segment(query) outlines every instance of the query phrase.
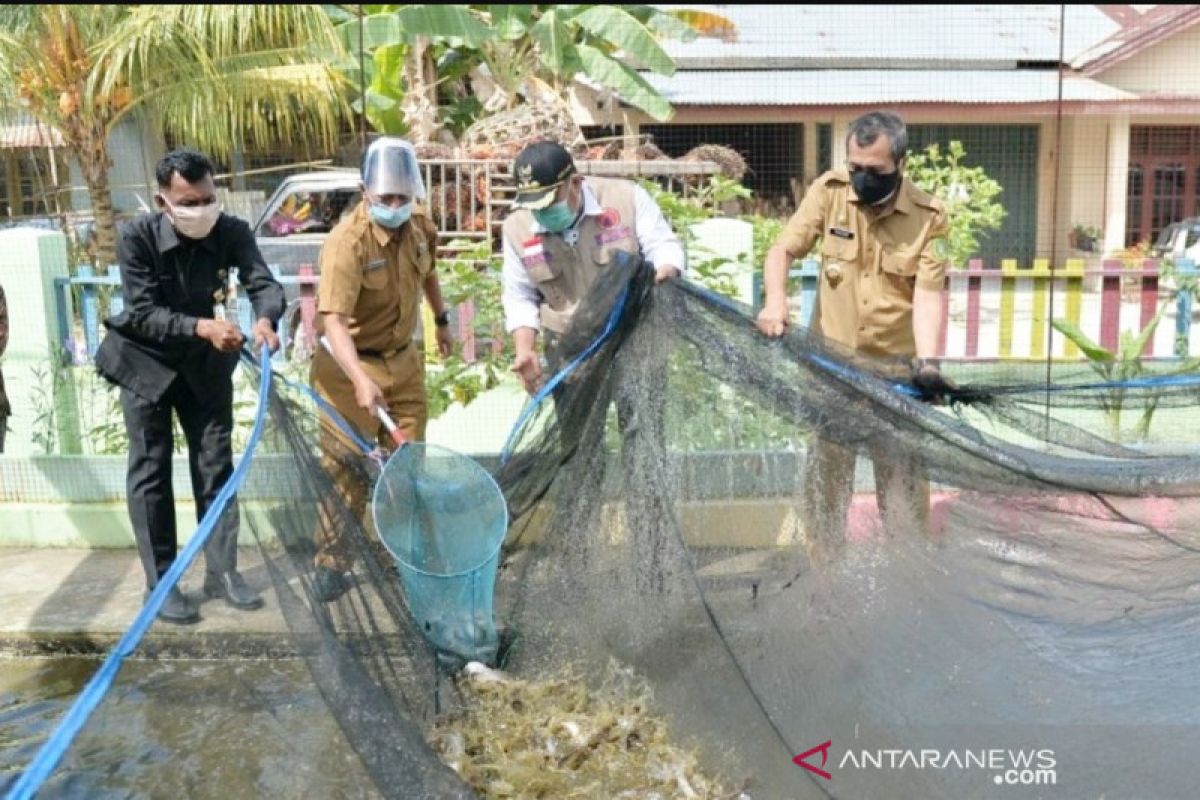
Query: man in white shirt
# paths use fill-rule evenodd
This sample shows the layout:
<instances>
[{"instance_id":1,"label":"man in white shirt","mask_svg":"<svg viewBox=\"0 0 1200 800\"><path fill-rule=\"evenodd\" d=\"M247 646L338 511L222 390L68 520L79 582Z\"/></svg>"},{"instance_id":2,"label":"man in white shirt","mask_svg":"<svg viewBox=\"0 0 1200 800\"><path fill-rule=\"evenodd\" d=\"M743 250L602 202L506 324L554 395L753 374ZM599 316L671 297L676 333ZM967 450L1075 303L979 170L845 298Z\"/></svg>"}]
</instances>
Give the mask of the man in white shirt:
<instances>
[{"instance_id":1,"label":"man in white shirt","mask_svg":"<svg viewBox=\"0 0 1200 800\"><path fill-rule=\"evenodd\" d=\"M683 247L650 194L632 181L580 176L569 152L559 145L545 140L526 147L514 160L518 189L514 209L503 225L503 303L507 329L514 339L516 353L512 369L532 395L544 380L535 344L540 330L547 340L548 360L553 367L560 360L553 351L553 343L569 326L576 307L617 251L640 256L654 266L656 284L680 275L684 266Z\"/></svg>"},{"instance_id":2,"label":"man in white shirt","mask_svg":"<svg viewBox=\"0 0 1200 800\"><path fill-rule=\"evenodd\" d=\"M537 334L542 333L550 372L555 372L576 353L562 351L579 345L588 334L563 340L581 301L596 289L597 279L607 269L621 269L630 257L652 265L656 285L681 275L685 263L682 245L649 193L632 181L581 176L567 150L552 142L540 142L523 149L513 164L518 187L513 211L503 224L504 254L502 301L508 330L514 337L516 352L513 368L531 395L542 385L543 375L536 349ZM635 496L647 500L660 494L651 489L659 476L647 473L665 448L665 399L668 383L668 352L653 335L626 338L610 378L594 385L559 384L553 393L558 443L566 457L578 450L586 455L602 447L608 404L615 400L621 443L622 475L627 484L640 487ZM632 529L627 550L634 579L654 591L664 590L661 545L650 530ZM629 508L626 518L633 519L639 511Z\"/></svg>"}]
</instances>

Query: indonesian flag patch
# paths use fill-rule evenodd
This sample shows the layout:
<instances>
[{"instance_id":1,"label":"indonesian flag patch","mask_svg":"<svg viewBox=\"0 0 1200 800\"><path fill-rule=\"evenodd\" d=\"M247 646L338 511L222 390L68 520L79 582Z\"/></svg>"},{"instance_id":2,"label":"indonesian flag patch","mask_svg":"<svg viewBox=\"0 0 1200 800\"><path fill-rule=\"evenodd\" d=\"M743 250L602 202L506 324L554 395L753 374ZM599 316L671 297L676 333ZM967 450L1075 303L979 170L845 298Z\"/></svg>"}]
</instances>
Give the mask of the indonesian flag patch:
<instances>
[{"instance_id":1,"label":"indonesian flag patch","mask_svg":"<svg viewBox=\"0 0 1200 800\"><path fill-rule=\"evenodd\" d=\"M527 269L540 264L546 263L546 256L543 243L541 237L534 237L524 242L523 247L522 246L523 254L521 259L523 264Z\"/></svg>"}]
</instances>

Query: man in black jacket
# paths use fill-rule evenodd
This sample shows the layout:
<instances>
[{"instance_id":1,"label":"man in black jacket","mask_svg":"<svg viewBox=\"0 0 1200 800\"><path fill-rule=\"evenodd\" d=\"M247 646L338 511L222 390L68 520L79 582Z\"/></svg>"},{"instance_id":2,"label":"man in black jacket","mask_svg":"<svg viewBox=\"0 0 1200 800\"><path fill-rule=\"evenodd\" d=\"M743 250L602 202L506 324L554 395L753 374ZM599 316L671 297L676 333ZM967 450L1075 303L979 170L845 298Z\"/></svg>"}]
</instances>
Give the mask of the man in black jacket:
<instances>
[{"instance_id":1,"label":"man in black jacket","mask_svg":"<svg viewBox=\"0 0 1200 800\"><path fill-rule=\"evenodd\" d=\"M244 338L237 325L222 318L231 267L237 267L239 280L249 294L257 320L253 330L257 350L265 341L273 351L279 347L275 327L285 308L284 290L271 274L245 221L222 213L216 201L212 162L196 151L183 149L170 152L158 163L156 203L163 211L142 215L120 230L118 247L125 311L106 321L108 330L95 359L100 374L121 387L121 402L129 438L127 501L149 592L174 561L177 545L172 477L172 410L177 414L188 445L191 479L199 520L232 474L232 376ZM203 591L241 609L261 608L262 598L246 584L236 569L237 506L232 502L205 546L206 574ZM196 604L174 586L159 615L165 621L183 624L200 620Z\"/></svg>"}]
</instances>

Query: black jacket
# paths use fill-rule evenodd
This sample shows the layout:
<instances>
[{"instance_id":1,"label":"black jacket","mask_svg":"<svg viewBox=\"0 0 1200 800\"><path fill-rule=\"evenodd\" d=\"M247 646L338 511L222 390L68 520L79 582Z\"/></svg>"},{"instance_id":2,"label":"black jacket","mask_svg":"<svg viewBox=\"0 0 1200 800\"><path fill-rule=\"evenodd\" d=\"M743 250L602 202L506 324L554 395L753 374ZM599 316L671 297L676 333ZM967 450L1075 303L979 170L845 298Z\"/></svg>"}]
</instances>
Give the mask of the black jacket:
<instances>
[{"instance_id":1,"label":"black jacket","mask_svg":"<svg viewBox=\"0 0 1200 800\"><path fill-rule=\"evenodd\" d=\"M209 235L198 242L179 237L165 213L150 213L141 216L119 229L118 250L125 310L104 321L108 330L95 357L96 369L107 379L155 403L180 375L199 393L205 393L214 381L229 381L237 362L237 353L221 353L195 333L199 318L213 318L213 305L224 300L230 267L237 267L239 281L248 294L257 317L277 323L285 309L284 290L267 268L247 222L223 213Z\"/></svg>"}]
</instances>

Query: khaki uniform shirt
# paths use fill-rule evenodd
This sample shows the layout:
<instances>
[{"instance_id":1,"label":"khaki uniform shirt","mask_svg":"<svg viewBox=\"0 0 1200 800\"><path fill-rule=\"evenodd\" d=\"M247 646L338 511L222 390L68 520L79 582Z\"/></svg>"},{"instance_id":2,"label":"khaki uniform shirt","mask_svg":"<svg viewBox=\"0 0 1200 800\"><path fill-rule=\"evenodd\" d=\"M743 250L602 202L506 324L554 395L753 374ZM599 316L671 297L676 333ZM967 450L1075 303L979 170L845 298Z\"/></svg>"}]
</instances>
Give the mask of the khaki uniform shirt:
<instances>
[{"instance_id":1,"label":"khaki uniform shirt","mask_svg":"<svg viewBox=\"0 0 1200 800\"><path fill-rule=\"evenodd\" d=\"M415 209L410 220L393 232L369 220L368 204L364 201L332 230L321 250L318 307L320 313L336 313L350 317L349 331L357 349L362 353L385 355L404 349L409 345L417 322L424 283L434 268L437 239L436 227L421 209Z\"/></svg>"},{"instance_id":2,"label":"khaki uniform shirt","mask_svg":"<svg viewBox=\"0 0 1200 800\"><path fill-rule=\"evenodd\" d=\"M921 190L905 177L890 208L877 216L863 208L851 184L847 170L828 171L814 182L778 240L792 256L803 257L820 237L821 275L813 326L825 337L870 356L915 356L912 316L914 288L942 290L948 255L946 213L941 201Z\"/></svg>"}]
</instances>

